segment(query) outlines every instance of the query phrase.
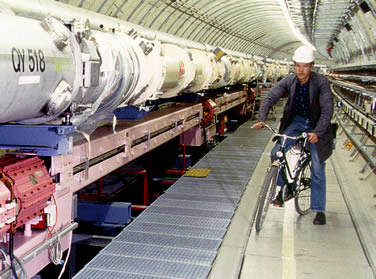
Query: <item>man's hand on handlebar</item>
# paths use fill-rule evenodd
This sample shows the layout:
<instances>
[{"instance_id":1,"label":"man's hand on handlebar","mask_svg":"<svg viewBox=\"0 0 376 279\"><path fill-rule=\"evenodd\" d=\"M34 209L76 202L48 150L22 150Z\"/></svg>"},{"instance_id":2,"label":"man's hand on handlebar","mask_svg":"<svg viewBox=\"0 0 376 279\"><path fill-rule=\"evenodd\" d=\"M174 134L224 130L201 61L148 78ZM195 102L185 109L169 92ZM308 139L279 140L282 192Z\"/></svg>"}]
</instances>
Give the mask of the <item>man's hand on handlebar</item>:
<instances>
[{"instance_id":1,"label":"man's hand on handlebar","mask_svg":"<svg viewBox=\"0 0 376 279\"><path fill-rule=\"evenodd\" d=\"M262 121L255 123L252 127L252 128L259 129L263 128L264 127L266 123Z\"/></svg>"},{"instance_id":2,"label":"man's hand on handlebar","mask_svg":"<svg viewBox=\"0 0 376 279\"><path fill-rule=\"evenodd\" d=\"M308 142L309 142L313 144L318 142L319 138L317 134L315 133L308 133L308 139L307 137Z\"/></svg>"}]
</instances>

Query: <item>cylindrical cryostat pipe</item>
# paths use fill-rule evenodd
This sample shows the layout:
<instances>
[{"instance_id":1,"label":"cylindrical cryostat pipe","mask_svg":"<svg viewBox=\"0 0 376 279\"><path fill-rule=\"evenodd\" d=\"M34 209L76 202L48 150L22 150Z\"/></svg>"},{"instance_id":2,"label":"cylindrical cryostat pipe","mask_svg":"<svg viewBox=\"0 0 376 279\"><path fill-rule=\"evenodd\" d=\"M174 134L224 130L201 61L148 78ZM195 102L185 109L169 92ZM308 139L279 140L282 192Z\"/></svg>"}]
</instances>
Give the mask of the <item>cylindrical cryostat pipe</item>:
<instances>
[{"instance_id":1,"label":"cylindrical cryostat pipe","mask_svg":"<svg viewBox=\"0 0 376 279\"><path fill-rule=\"evenodd\" d=\"M16 16L0 14L0 24L8 27L0 29L0 37L5 39L0 42L0 71L3 77L0 82L0 123L12 121L22 121L30 123L41 123L55 118L65 110L77 95L82 78L82 63L79 53L79 48L72 35L64 26L54 19L50 18L43 22Z\"/></svg>"}]
</instances>

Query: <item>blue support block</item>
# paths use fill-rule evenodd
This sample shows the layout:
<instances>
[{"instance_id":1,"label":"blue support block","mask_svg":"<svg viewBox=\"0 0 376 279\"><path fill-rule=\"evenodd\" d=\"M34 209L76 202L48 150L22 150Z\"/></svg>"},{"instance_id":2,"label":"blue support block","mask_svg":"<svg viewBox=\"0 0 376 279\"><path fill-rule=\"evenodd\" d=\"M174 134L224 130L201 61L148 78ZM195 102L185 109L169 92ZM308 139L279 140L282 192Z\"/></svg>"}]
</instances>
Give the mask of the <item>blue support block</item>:
<instances>
[{"instance_id":1,"label":"blue support block","mask_svg":"<svg viewBox=\"0 0 376 279\"><path fill-rule=\"evenodd\" d=\"M128 107L123 107L115 110L114 113L116 116L118 120L140 120L149 112L145 110L140 110L139 108L131 106L126 106Z\"/></svg>"},{"instance_id":2,"label":"blue support block","mask_svg":"<svg viewBox=\"0 0 376 279\"><path fill-rule=\"evenodd\" d=\"M179 154L177 160L175 162L173 169L183 169L183 154ZM185 164L185 168L190 168L191 166L191 155L187 154L186 153Z\"/></svg>"},{"instance_id":3,"label":"blue support block","mask_svg":"<svg viewBox=\"0 0 376 279\"><path fill-rule=\"evenodd\" d=\"M0 127L0 149L16 149L22 152L29 152L36 153L41 156L53 156L61 154L67 154L71 153L73 145L73 138L68 135L75 131L75 127L67 125L32 125L10 124L2 124Z\"/></svg>"},{"instance_id":4,"label":"blue support block","mask_svg":"<svg viewBox=\"0 0 376 279\"><path fill-rule=\"evenodd\" d=\"M123 224L125 225L129 223L131 219L131 203L123 202L115 202L108 204L90 201L78 201L77 210L77 221L85 221L97 223L119 224Z\"/></svg>"}]
</instances>

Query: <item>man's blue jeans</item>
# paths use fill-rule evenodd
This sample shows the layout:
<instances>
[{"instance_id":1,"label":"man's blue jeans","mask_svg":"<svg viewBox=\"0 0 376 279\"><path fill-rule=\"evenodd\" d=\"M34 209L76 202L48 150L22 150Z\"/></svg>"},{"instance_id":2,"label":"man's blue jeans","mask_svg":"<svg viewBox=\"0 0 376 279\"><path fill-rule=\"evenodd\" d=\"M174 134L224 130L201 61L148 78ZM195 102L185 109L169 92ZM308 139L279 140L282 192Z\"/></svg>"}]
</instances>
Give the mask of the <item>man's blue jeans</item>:
<instances>
[{"instance_id":1,"label":"man's blue jeans","mask_svg":"<svg viewBox=\"0 0 376 279\"><path fill-rule=\"evenodd\" d=\"M311 164L311 210L319 212L325 212L326 200L326 184L325 167L325 163L320 163L320 162L316 146L316 144L310 144L311 156L312 161ZM304 132L312 132L312 125L311 121L299 116L295 116L289 126L285 129L284 133L291 136L296 136ZM281 173L278 178L278 185L282 187L285 183ZM277 144L271 152L271 157L275 159L275 154L279 148L279 144ZM294 143L294 140L288 140L286 148L286 152Z\"/></svg>"}]
</instances>

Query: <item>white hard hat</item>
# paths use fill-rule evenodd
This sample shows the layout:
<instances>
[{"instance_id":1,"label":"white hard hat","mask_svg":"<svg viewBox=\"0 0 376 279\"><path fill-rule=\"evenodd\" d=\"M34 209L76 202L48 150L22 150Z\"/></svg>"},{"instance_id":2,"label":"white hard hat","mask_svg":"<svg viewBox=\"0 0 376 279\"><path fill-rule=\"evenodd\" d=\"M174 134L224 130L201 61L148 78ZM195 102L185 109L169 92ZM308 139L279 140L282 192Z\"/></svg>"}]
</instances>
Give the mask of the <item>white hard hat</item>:
<instances>
[{"instance_id":1,"label":"white hard hat","mask_svg":"<svg viewBox=\"0 0 376 279\"><path fill-rule=\"evenodd\" d=\"M314 61L314 53L312 48L308 46L300 46L302 47L297 48L294 54L293 59L294 62L303 63L310 63Z\"/></svg>"}]
</instances>

